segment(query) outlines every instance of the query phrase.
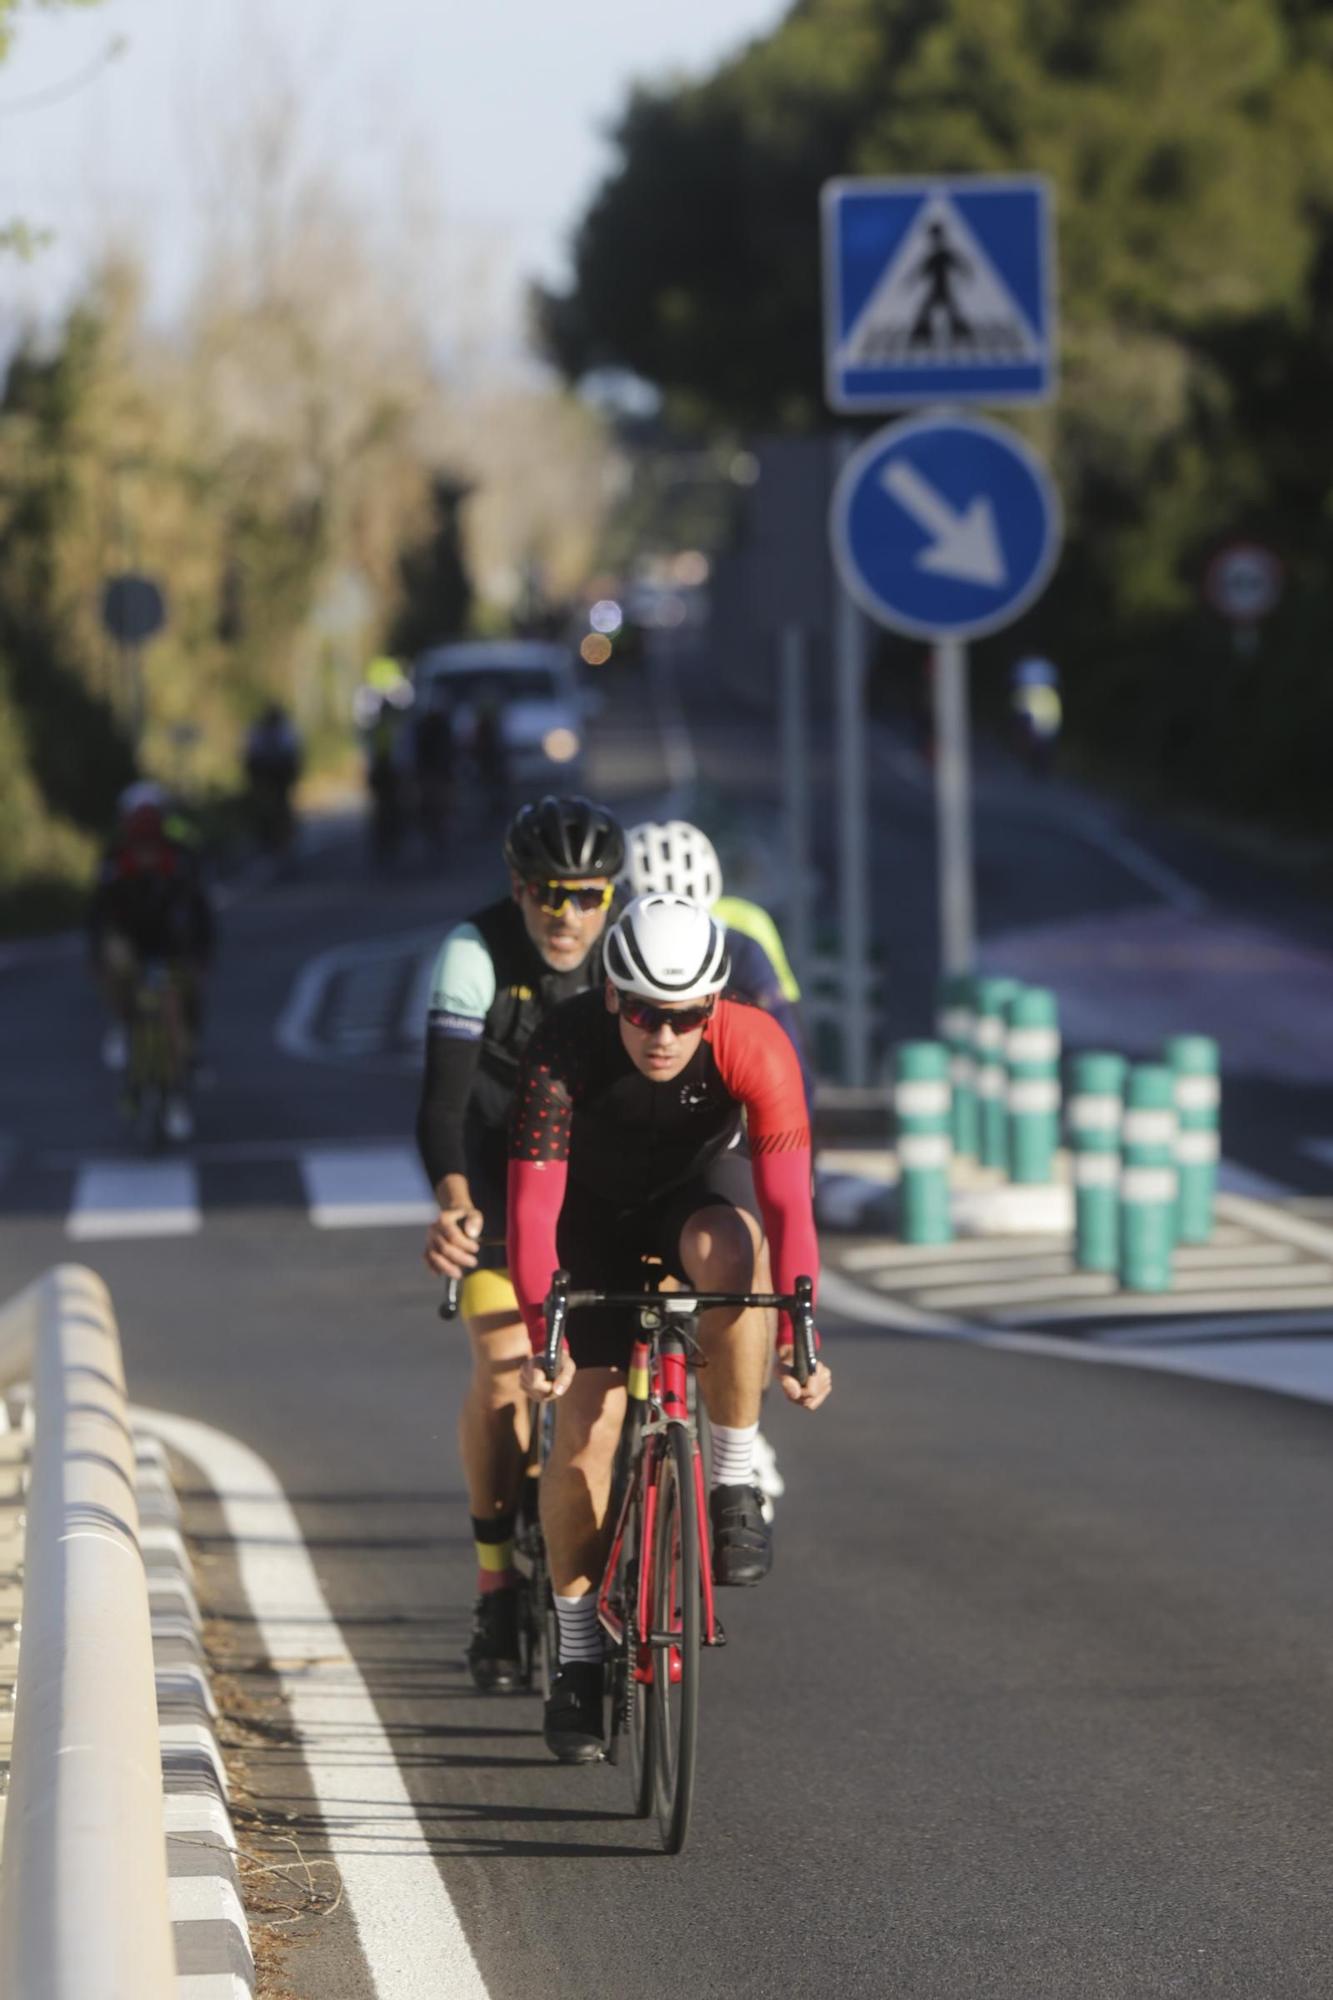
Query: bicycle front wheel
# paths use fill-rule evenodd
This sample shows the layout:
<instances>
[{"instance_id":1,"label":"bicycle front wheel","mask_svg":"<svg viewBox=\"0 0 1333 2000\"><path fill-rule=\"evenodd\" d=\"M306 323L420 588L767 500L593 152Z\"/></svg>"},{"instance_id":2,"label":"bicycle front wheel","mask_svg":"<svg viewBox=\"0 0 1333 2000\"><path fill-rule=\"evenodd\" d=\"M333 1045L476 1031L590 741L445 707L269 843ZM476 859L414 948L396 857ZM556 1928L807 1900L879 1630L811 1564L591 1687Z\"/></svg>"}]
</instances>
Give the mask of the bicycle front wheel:
<instances>
[{"instance_id":1,"label":"bicycle front wheel","mask_svg":"<svg viewBox=\"0 0 1333 2000\"><path fill-rule=\"evenodd\" d=\"M694 1443L684 1424L671 1423L660 1467L654 1540L652 1606L654 1745L656 1756L656 1804L663 1845L668 1853L680 1853L686 1839L693 1797L697 1746L701 1627L700 1539L693 1461Z\"/></svg>"}]
</instances>

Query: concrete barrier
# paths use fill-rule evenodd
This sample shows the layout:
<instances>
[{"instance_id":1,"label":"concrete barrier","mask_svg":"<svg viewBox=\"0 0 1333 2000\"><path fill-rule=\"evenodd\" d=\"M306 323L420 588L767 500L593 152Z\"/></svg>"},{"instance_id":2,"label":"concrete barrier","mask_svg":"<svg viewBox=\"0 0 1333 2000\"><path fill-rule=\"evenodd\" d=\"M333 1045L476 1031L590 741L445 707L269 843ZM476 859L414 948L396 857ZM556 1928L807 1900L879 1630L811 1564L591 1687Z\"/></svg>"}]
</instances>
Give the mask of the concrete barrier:
<instances>
[{"instance_id":1,"label":"concrete barrier","mask_svg":"<svg viewBox=\"0 0 1333 2000\"><path fill-rule=\"evenodd\" d=\"M168 1901L161 1768L147 1584L140 1545L135 1466L118 1338L107 1290L93 1272L68 1264L53 1271L0 1312L0 1386L32 1375L36 1421L24 1556L25 1582L10 1788L0 1858L0 1993L25 2000L174 2000L176 1986Z\"/></svg>"}]
</instances>

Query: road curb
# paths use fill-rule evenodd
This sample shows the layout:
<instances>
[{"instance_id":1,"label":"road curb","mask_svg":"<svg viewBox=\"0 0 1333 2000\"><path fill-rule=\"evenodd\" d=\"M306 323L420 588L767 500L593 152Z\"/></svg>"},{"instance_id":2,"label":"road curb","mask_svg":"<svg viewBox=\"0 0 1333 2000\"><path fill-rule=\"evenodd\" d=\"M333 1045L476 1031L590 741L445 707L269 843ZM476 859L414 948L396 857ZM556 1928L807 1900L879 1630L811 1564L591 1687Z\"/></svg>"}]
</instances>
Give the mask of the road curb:
<instances>
[{"instance_id":1,"label":"road curb","mask_svg":"<svg viewBox=\"0 0 1333 2000\"><path fill-rule=\"evenodd\" d=\"M178 2000L254 2000L255 1967L238 1870L225 1767L216 1732L216 1710L203 1643L202 1624L166 1451L158 1438L136 1429L135 1444L143 1552L148 1573L153 1654L162 1759L169 1906L176 1960Z\"/></svg>"}]
</instances>

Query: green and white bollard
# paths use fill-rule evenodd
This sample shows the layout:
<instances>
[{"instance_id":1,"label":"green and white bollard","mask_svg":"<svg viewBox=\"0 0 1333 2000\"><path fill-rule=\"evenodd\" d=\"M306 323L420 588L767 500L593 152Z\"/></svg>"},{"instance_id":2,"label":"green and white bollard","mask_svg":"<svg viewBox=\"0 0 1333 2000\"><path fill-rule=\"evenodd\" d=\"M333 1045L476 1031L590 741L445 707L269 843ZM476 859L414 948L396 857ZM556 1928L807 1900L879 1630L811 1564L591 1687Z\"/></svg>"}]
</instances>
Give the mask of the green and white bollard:
<instances>
[{"instance_id":1,"label":"green and white bollard","mask_svg":"<svg viewBox=\"0 0 1333 2000\"><path fill-rule=\"evenodd\" d=\"M949 1175L951 1161L949 1051L939 1042L911 1042L899 1045L895 1052L894 1106L897 1125L901 1235L906 1243L935 1244L952 1240Z\"/></svg>"},{"instance_id":2,"label":"green and white bollard","mask_svg":"<svg viewBox=\"0 0 1333 2000\"><path fill-rule=\"evenodd\" d=\"M940 984L936 1021L937 1035L948 1047L950 1060L951 1104L951 1139L954 1158L977 1159L979 1144L979 1119L975 1072L973 999L975 980L969 975L958 974L946 977Z\"/></svg>"},{"instance_id":3,"label":"green and white bollard","mask_svg":"<svg viewBox=\"0 0 1333 2000\"><path fill-rule=\"evenodd\" d=\"M1219 1165L1220 1061L1217 1041L1201 1035L1182 1035L1167 1040L1163 1056L1173 1072L1177 1130L1175 1152L1177 1187L1175 1218L1177 1240L1184 1243L1205 1243L1212 1237Z\"/></svg>"},{"instance_id":4,"label":"green and white bollard","mask_svg":"<svg viewBox=\"0 0 1333 2000\"><path fill-rule=\"evenodd\" d=\"M987 977L976 980L974 991L974 1052L979 1113L979 1162L984 1167L1008 1171L1007 1107L1008 1077L1006 1051L1008 1006L1019 990L1018 982L1007 978Z\"/></svg>"},{"instance_id":5,"label":"green and white bollard","mask_svg":"<svg viewBox=\"0 0 1333 2000\"><path fill-rule=\"evenodd\" d=\"M1110 1052L1090 1052L1075 1057L1070 1065L1066 1120L1071 1157L1075 1207L1075 1264L1081 1270L1114 1273L1119 1265L1120 1152L1126 1060Z\"/></svg>"},{"instance_id":6,"label":"green and white bollard","mask_svg":"<svg viewBox=\"0 0 1333 2000\"><path fill-rule=\"evenodd\" d=\"M1165 1065L1133 1065L1128 1073L1122 1134L1122 1164L1120 1180L1120 1281L1125 1288L1141 1292L1158 1292L1170 1289L1175 1231L1176 1172L1175 1167L1176 1119L1174 1104L1175 1076Z\"/></svg>"},{"instance_id":7,"label":"green and white bollard","mask_svg":"<svg viewBox=\"0 0 1333 2000\"><path fill-rule=\"evenodd\" d=\"M1048 1185L1052 1183L1059 1136L1060 1089L1059 1068L1061 1046L1056 995L1048 989L1024 986L1009 1003L1006 1051L1008 1078L1008 1156L1010 1181L1022 1185Z\"/></svg>"}]
</instances>

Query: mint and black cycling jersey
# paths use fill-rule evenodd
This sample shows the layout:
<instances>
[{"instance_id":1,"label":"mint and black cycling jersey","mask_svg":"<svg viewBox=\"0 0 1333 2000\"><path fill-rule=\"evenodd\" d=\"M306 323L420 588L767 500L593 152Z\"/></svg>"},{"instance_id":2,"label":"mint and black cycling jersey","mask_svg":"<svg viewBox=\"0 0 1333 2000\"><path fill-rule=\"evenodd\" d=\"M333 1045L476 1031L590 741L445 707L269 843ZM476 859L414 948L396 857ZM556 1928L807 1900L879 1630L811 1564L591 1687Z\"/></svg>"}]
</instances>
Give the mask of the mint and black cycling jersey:
<instances>
[{"instance_id":1,"label":"mint and black cycling jersey","mask_svg":"<svg viewBox=\"0 0 1333 2000\"><path fill-rule=\"evenodd\" d=\"M423 1161L433 1188L448 1174L466 1174L474 1200L485 1216L486 1237L504 1234L508 1121L521 1058L536 1027L559 1002L603 986L600 939L579 967L559 973L548 966L529 936L520 908L506 897L474 914L448 935L438 961L427 1027L426 1060L416 1132ZM504 1263L499 1249L481 1262Z\"/></svg>"}]
</instances>

